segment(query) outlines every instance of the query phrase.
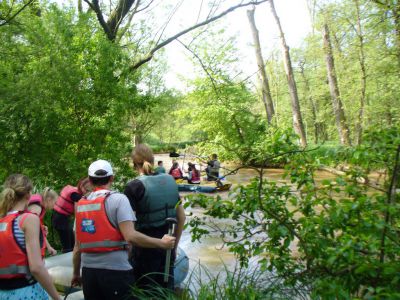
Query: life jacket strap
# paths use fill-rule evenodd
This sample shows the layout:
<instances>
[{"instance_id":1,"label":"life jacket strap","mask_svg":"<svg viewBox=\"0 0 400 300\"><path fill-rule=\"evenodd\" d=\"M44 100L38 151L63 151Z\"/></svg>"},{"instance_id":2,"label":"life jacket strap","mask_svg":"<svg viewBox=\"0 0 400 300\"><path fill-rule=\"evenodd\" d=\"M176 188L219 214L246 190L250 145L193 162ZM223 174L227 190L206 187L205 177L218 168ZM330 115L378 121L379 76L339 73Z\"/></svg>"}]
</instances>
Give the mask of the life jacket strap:
<instances>
[{"instance_id":1,"label":"life jacket strap","mask_svg":"<svg viewBox=\"0 0 400 300\"><path fill-rule=\"evenodd\" d=\"M125 249L128 244L126 241L115 241L105 240L104 241L85 243L81 243L80 246L81 249L94 248L108 248L121 247L121 249Z\"/></svg>"},{"instance_id":2,"label":"life jacket strap","mask_svg":"<svg viewBox=\"0 0 400 300\"><path fill-rule=\"evenodd\" d=\"M0 268L0 275L6 275L23 274L30 274L30 272L28 266L18 266L14 264L12 264L5 268Z\"/></svg>"}]
</instances>

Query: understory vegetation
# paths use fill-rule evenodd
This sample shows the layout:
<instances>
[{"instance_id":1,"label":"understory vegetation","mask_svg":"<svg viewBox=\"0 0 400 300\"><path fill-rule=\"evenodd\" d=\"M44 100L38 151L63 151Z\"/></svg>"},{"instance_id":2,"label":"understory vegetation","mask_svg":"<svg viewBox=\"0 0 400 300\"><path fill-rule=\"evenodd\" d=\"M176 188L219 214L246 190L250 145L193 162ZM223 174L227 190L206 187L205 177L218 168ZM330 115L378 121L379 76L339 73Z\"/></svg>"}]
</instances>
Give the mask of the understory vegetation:
<instances>
[{"instance_id":1,"label":"understory vegetation","mask_svg":"<svg viewBox=\"0 0 400 300\"><path fill-rule=\"evenodd\" d=\"M310 297L318 299L393 299L400 297L399 272L399 218L400 212L398 186L400 170L400 132L397 128L389 131L376 131L366 134L364 146L346 152L346 161L350 164L344 175L332 180L319 181L314 175L319 166L319 161L313 156L312 151L287 154L286 173L287 182L277 182L266 179L268 170L259 169L259 178L255 178L249 185L239 187L231 192L231 198L224 200L220 197L215 198L202 195L193 195L185 206L203 207L205 217L195 217L190 220L189 226L193 240L200 240L205 235L218 232L225 246L234 253L243 267L248 266L249 259L256 258L261 269L278 275L286 285L295 289L299 286L310 288ZM386 180L378 182L368 176L378 167L387 173ZM234 220L234 224L221 228L214 220L219 218Z\"/></svg>"},{"instance_id":2,"label":"understory vegetation","mask_svg":"<svg viewBox=\"0 0 400 300\"><path fill-rule=\"evenodd\" d=\"M0 2L0 182L13 173L24 173L33 180L37 193L47 186L57 190L86 176L89 164L97 159L110 160L116 173L114 189L120 189L135 176L129 157L134 145L148 142L156 153L173 152L192 154L205 160L215 152L223 163L256 170L258 177L233 189L227 199L196 194L188 198L185 205L204 209L206 218L192 217L187 227L193 240L200 240L209 233L219 233L224 245L238 258L238 269L222 272L220 276L190 277L189 293L181 295L184 299L281 299L308 297L315 299L400 299L399 151L400 139L400 0L304 0L303 7L309 20L308 33L294 46L285 34L284 9L295 11L300 0L274 0L185 1L161 0L72 1L6 0ZM166 79L185 58L188 64L186 74L177 75L184 88L170 87ZM285 169L285 178L279 181L268 180L268 166ZM231 31L233 14L235 23L250 30L245 37ZM337 174L336 179L320 181L315 173L323 170ZM60 244L51 229L49 212L44 222L50 227L49 241L57 248ZM268 26L267 34L273 43L264 40L267 36L256 28L265 28L265 18L273 20L277 27ZM214 225L213 220L222 218L235 221L223 228ZM186 52L170 53L167 46L174 42ZM254 57L250 58L247 48L251 42Z\"/></svg>"}]
</instances>

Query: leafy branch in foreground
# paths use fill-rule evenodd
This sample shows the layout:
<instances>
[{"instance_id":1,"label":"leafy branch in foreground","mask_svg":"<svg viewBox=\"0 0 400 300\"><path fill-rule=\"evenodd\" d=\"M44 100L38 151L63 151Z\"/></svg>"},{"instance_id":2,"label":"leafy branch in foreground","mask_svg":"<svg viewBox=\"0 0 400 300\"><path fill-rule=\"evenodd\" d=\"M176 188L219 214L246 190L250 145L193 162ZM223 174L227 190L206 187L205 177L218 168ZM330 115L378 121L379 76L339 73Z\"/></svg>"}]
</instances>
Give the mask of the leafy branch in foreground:
<instances>
[{"instance_id":1,"label":"leafy branch in foreground","mask_svg":"<svg viewBox=\"0 0 400 300\"><path fill-rule=\"evenodd\" d=\"M256 257L262 269L274 272L289 286L302 285L311 287L313 297L323 297L323 299L365 297L370 299L385 298L395 298L400 296L400 284L398 252L400 252L399 233L399 222L400 208L395 190L398 170L397 154L388 151L383 158L390 166L392 184L388 185L388 193L372 193L357 180L364 169L360 166L353 172L348 172L348 176L340 176L332 180L319 180L315 175L318 165L308 153L292 155L286 169L287 182L274 182L264 178L261 171L259 178L255 178L249 185L236 188L227 199L207 197L203 195L193 195L185 205L204 207L204 217L195 217L189 221L193 239L199 239L211 231L218 231L224 244L236 255L242 266L247 266L250 258ZM225 227L215 226L214 218L231 220ZM383 148L388 145L380 144Z\"/></svg>"}]
</instances>

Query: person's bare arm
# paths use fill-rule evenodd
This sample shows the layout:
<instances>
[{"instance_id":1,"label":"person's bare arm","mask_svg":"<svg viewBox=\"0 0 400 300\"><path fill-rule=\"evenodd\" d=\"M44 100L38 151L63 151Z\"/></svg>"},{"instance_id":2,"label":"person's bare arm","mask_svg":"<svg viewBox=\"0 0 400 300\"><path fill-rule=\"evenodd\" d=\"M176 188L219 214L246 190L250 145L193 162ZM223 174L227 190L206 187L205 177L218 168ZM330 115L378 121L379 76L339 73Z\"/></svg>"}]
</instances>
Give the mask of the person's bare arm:
<instances>
[{"instance_id":1,"label":"person's bare arm","mask_svg":"<svg viewBox=\"0 0 400 300\"><path fill-rule=\"evenodd\" d=\"M179 205L176 210L176 214L177 224L174 234L174 235L176 238L175 247L175 251L177 248L184 228L185 220L186 218L184 209L182 205Z\"/></svg>"},{"instance_id":2,"label":"person's bare arm","mask_svg":"<svg viewBox=\"0 0 400 300\"><path fill-rule=\"evenodd\" d=\"M175 237L171 237L165 234L162 239L153 238L143 234L135 230L133 221L125 221L120 223L119 224L119 228L123 236L126 241L140 247L147 248L152 248L173 249L175 242Z\"/></svg>"},{"instance_id":3,"label":"person's bare arm","mask_svg":"<svg viewBox=\"0 0 400 300\"><path fill-rule=\"evenodd\" d=\"M48 241L47 237L45 238L46 246L47 250L49 254L53 256L57 254L57 250L54 249Z\"/></svg>"},{"instance_id":4,"label":"person's bare arm","mask_svg":"<svg viewBox=\"0 0 400 300\"><path fill-rule=\"evenodd\" d=\"M32 214L27 216L22 225L22 229L25 235L26 248L28 259L29 267L30 271L33 276L40 284L46 291L52 299L61 299L46 268L45 267L44 262L41 256L41 252L39 240L40 238L40 221L38 217Z\"/></svg>"}]
</instances>

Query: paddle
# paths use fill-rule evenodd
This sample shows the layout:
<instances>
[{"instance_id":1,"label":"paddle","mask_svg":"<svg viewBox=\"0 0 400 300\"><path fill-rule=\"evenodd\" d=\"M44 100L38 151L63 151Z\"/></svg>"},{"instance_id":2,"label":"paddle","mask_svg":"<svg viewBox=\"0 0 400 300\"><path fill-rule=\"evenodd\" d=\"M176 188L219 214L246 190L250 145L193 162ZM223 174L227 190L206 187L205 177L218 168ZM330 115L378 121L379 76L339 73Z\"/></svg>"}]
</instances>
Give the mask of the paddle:
<instances>
[{"instance_id":1,"label":"paddle","mask_svg":"<svg viewBox=\"0 0 400 300\"><path fill-rule=\"evenodd\" d=\"M167 283L169 279L170 273L171 254L171 249L168 249L166 254L165 269L164 278L164 282ZM165 220L168 225L169 225L168 235L172 236L175 230L175 225L177 224L177 220L174 218L168 218Z\"/></svg>"}]
</instances>

